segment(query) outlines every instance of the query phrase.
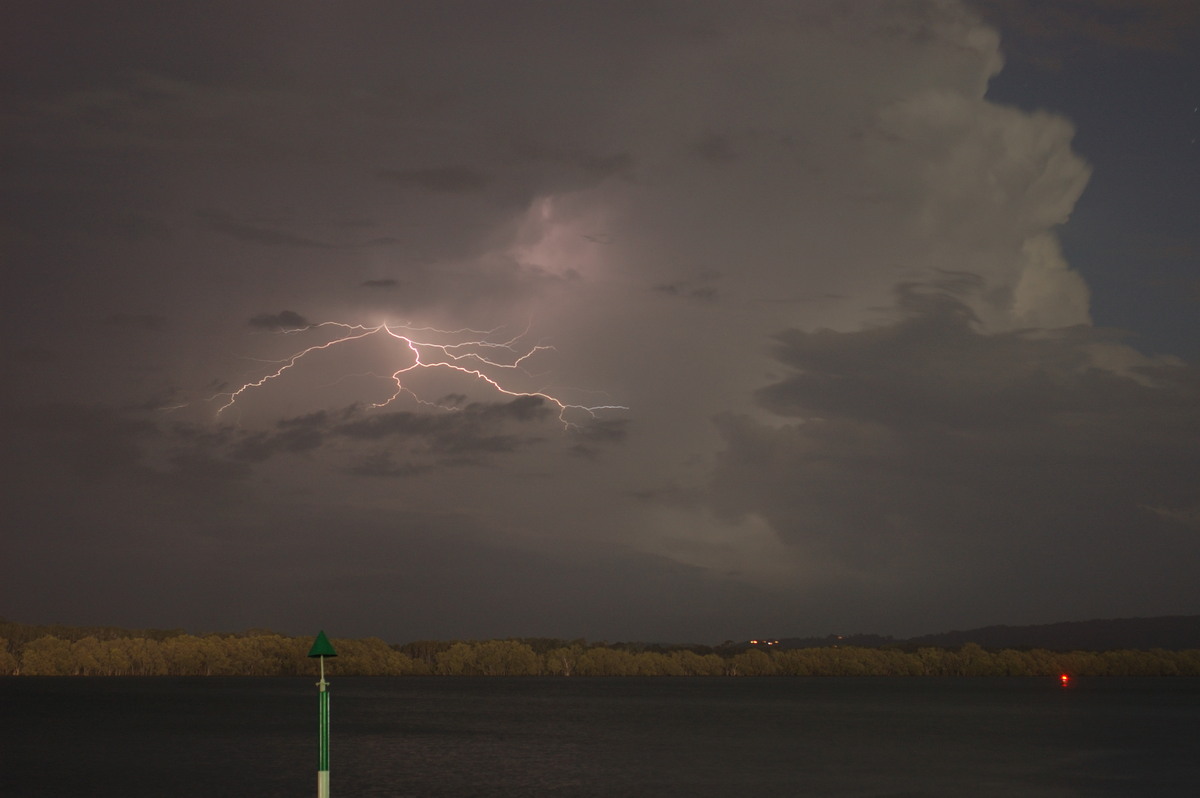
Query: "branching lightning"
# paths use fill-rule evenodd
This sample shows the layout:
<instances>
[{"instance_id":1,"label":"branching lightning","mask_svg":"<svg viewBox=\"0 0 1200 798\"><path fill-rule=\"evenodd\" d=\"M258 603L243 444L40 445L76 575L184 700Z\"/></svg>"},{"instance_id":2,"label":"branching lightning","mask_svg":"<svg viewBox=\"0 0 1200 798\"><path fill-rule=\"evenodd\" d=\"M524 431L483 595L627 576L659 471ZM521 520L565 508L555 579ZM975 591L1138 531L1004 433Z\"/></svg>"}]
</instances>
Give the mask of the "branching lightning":
<instances>
[{"instance_id":1,"label":"branching lightning","mask_svg":"<svg viewBox=\"0 0 1200 798\"><path fill-rule=\"evenodd\" d=\"M483 331L470 329L447 330L384 323L374 326L336 322L325 322L279 331L280 335L291 335L323 330L334 333L329 340L300 349L280 360L268 361L277 365L274 370L231 391L215 394L209 401L225 400L217 410L218 415L232 407L247 395L300 366L304 360L315 353L342 347L373 337L393 340L404 354L405 365L386 375L372 374L392 383L391 395L381 401L370 403L373 408L386 407L406 395L419 404L450 411L457 407L424 398L406 384L406 378L421 370L444 370L458 373L470 380L485 384L497 393L512 397L537 397L558 408L558 420L567 428L578 426L568 418L573 414L595 418L599 411L629 409L619 405L594 405L574 404L544 390L519 390L509 385L505 373L520 372L528 376L525 364L541 352L552 351L554 347L542 344L523 345L527 330L506 340L492 340L498 330Z\"/></svg>"}]
</instances>

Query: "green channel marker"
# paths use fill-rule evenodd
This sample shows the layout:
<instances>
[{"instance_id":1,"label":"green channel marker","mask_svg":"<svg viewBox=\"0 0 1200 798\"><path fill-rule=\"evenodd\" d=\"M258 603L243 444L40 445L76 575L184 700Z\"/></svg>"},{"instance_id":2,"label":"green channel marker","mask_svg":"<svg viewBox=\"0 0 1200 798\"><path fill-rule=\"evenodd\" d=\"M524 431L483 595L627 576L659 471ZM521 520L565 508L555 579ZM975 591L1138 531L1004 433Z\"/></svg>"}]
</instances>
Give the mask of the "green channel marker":
<instances>
[{"instance_id":1,"label":"green channel marker","mask_svg":"<svg viewBox=\"0 0 1200 798\"><path fill-rule=\"evenodd\" d=\"M330 798L329 759L330 718L328 684L325 679L324 666L324 657L337 657L336 652L323 631L320 631L307 657L318 657L320 662L319 701L319 751L318 774L318 798Z\"/></svg>"}]
</instances>

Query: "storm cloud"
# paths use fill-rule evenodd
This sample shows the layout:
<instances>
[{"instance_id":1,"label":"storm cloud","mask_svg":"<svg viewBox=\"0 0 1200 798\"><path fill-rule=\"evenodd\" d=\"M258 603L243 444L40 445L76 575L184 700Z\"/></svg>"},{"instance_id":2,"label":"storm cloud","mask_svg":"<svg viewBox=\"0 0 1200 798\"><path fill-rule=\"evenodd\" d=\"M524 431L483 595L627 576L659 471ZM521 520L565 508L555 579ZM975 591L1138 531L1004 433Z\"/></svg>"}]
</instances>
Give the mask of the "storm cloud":
<instances>
[{"instance_id":1,"label":"storm cloud","mask_svg":"<svg viewBox=\"0 0 1200 798\"><path fill-rule=\"evenodd\" d=\"M1196 560L1199 378L1192 363L1096 323L1096 291L1062 244L1097 167L1074 149L1077 125L1061 114L994 102L988 89L1006 67L1000 31L961 2L473 2L385 4L357 0L328 7L217 2L200 11L53 1L18 13L2 130L11 168L6 187L4 361L14 376L0 406L10 465L21 472L13 510L19 528L3 561L12 620L306 632L311 624L388 638L535 635L716 641L756 634L917 633L958 626L1200 611L1185 565ZM109 586L164 598L134 604ZM309 594L316 583L328 590L326 610Z\"/></svg>"}]
</instances>

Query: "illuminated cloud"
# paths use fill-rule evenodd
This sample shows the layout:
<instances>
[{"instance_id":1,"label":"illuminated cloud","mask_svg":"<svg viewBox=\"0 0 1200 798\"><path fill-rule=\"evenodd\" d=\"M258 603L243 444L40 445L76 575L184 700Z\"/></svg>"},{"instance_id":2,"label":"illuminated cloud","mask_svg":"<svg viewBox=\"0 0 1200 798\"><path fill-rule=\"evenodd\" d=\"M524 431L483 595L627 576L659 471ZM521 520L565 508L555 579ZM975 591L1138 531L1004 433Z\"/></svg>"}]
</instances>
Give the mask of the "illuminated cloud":
<instances>
[{"instance_id":1,"label":"illuminated cloud","mask_svg":"<svg viewBox=\"0 0 1200 798\"><path fill-rule=\"evenodd\" d=\"M779 537L868 595L918 603L971 604L993 590L1013 613L1035 613L1047 602L1068 613L1113 612L1134 592L1168 603L1187 600L1190 576L1170 562L1172 552L1196 550L1182 523L1194 510L1194 439L1200 428L1191 410L1199 377L1193 368L1131 356L1140 365L1124 375L1097 366L1092 353L1121 345L1087 328L983 334L964 303L942 293L903 296L901 319L856 333L788 331L779 335L776 354L788 373L757 393L761 406L787 421L783 426L728 413L717 419L726 445L703 501L721 519L764 518ZM1090 593L1098 579L1118 598L1103 600ZM1152 586L1134 575L1159 560Z\"/></svg>"}]
</instances>

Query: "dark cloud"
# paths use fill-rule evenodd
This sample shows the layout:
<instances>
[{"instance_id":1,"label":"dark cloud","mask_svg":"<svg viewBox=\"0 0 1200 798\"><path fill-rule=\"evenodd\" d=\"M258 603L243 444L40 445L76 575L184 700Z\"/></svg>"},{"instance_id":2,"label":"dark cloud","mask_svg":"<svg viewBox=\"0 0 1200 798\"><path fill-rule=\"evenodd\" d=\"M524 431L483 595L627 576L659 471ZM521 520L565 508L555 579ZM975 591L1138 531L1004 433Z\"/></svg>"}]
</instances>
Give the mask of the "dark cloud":
<instances>
[{"instance_id":1,"label":"dark cloud","mask_svg":"<svg viewBox=\"0 0 1200 798\"><path fill-rule=\"evenodd\" d=\"M358 407L349 407L338 413L334 413L324 410L320 410L301 416L282 419L276 422L276 427L285 430L324 429L332 422L339 419L343 420L353 417L358 411Z\"/></svg>"},{"instance_id":2,"label":"dark cloud","mask_svg":"<svg viewBox=\"0 0 1200 798\"><path fill-rule=\"evenodd\" d=\"M155 314L140 314L118 313L106 317L103 321L106 325L121 328L141 329L153 332L161 331L167 327L167 317Z\"/></svg>"},{"instance_id":3,"label":"dark cloud","mask_svg":"<svg viewBox=\"0 0 1200 798\"><path fill-rule=\"evenodd\" d=\"M124 478L145 476L150 472L143 462L143 446L161 434L154 424L138 417L130 417L105 406L57 403L24 407L3 413L9 454L22 460L26 474L38 470L29 468L35 463L56 463L63 473L88 482L104 482Z\"/></svg>"},{"instance_id":4,"label":"dark cloud","mask_svg":"<svg viewBox=\"0 0 1200 798\"><path fill-rule=\"evenodd\" d=\"M143 210L108 206L113 198L105 186L89 185L70 191L57 187L15 189L10 186L0 190L0 207L10 227L34 235L61 235L64 229L70 230L72 235L87 234L103 241L143 243L168 239L173 231L168 223ZM29 181L38 184L30 173L35 163L14 164L11 185ZM65 179L84 179L79 175L64 175Z\"/></svg>"},{"instance_id":5,"label":"dark cloud","mask_svg":"<svg viewBox=\"0 0 1200 798\"><path fill-rule=\"evenodd\" d=\"M334 245L306 237L243 223L221 213L203 211L197 213L208 229L245 242L270 246L281 246L324 249L333 249Z\"/></svg>"},{"instance_id":6,"label":"dark cloud","mask_svg":"<svg viewBox=\"0 0 1200 798\"><path fill-rule=\"evenodd\" d=\"M345 473L360 477L393 478L404 478L415 477L427 474L435 470L436 466L432 464L409 461L397 464L391 452L378 452L364 458L357 463L345 469Z\"/></svg>"},{"instance_id":7,"label":"dark cloud","mask_svg":"<svg viewBox=\"0 0 1200 798\"><path fill-rule=\"evenodd\" d=\"M39 367L52 364L64 358L65 353L40 346L23 346L12 351L11 355L14 361L26 366Z\"/></svg>"},{"instance_id":8,"label":"dark cloud","mask_svg":"<svg viewBox=\"0 0 1200 798\"><path fill-rule=\"evenodd\" d=\"M551 412L544 398L540 396L520 396L510 401L503 403L475 403L467 405L465 409L466 414L477 416L485 422L496 422L510 419L521 422L529 422L540 421L549 417Z\"/></svg>"},{"instance_id":9,"label":"dark cloud","mask_svg":"<svg viewBox=\"0 0 1200 798\"><path fill-rule=\"evenodd\" d=\"M585 441L599 443L617 443L626 439L629 434L630 421L626 419L612 419L604 420L594 419L580 425L573 429L574 436Z\"/></svg>"},{"instance_id":10,"label":"dark cloud","mask_svg":"<svg viewBox=\"0 0 1200 798\"><path fill-rule=\"evenodd\" d=\"M176 453L170 459L173 481L178 484L187 486L189 490L208 495L218 484L245 481L253 474L248 464L231 460L201 451L192 450ZM247 461L254 457L245 457Z\"/></svg>"},{"instance_id":11,"label":"dark cloud","mask_svg":"<svg viewBox=\"0 0 1200 798\"><path fill-rule=\"evenodd\" d=\"M705 273L692 278L682 279L670 282L656 284L651 287L654 292L668 296L709 302L717 300L720 296L720 291L713 283L721 277L716 273Z\"/></svg>"},{"instance_id":12,"label":"dark cloud","mask_svg":"<svg viewBox=\"0 0 1200 798\"><path fill-rule=\"evenodd\" d=\"M681 282L656 284L651 290L665 295L705 301L715 301L719 296L719 292L714 286L697 286L687 281L679 281Z\"/></svg>"},{"instance_id":13,"label":"dark cloud","mask_svg":"<svg viewBox=\"0 0 1200 798\"><path fill-rule=\"evenodd\" d=\"M595 179L604 179L616 177L632 178L636 164L632 153L625 152L603 155L576 149L566 149L551 144L527 142L520 142L513 148L520 159L564 166Z\"/></svg>"},{"instance_id":14,"label":"dark cloud","mask_svg":"<svg viewBox=\"0 0 1200 798\"><path fill-rule=\"evenodd\" d=\"M298 313L288 310L284 310L276 314L265 313L256 315L249 320L249 325L256 328L273 331L288 330L297 330L306 328L310 326L310 322Z\"/></svg>"},{"instance_id":15,"label":"dark cloud","mask_svg":"<svg viewBox=\"0 0 1200 798\"><path fill-rule=\"evenodd\" d=\"M232 453L234 459L255 462L265 461L278 454L299 454L317 449L324 443L325 437L321 430L306 426L286 428L274 433L258 432L248 434L237 443Z\"/></svg>"},{"instance_id":16,"label":"dark cloud","mask_svg":"<svg viewBox=\"0 0 1200 798\"><path fill-rule=\"evenodd\" d=\"M358 463L344 470L349 474L373 476L411 476L432 469L430 458L435 458L439 464L478 465L475 456L512 453L543 441L541 434L517 434L505 431L509 424L525 425L540 424L552 416L541 397L520 397L506 403L467 403L458 410L433 412L389 412L349 407L337 412L321 411L278 421L271 430L223 428L213 433L186 424L174 427L171 434L179 441L187 455L176 455L177 470L187 464L193 473L245 475L243 463L262 463L281 455L303 455L329 448L335 439L354 441L358 445L380 444L410 453L410 463L394 466L392 450L356 455ZM593 441L614 441L623 436L617 427L606 429L598 424L583 427L581 434ZM139 459L139 452L132 452L131 461Z\"/></svg>"},{"instance_id":17,"label":"dark cloud","mask_svg":"<svg viewBox=\"0 0 1200 798\"><path fill-rule=\"evenodd\" d=\"M481 191L493 182L491 177L482 171L466 167L454 166L420 168L403 170L397 169L381 169L376 173L381 179L403 186L410 186L436 192L459 193L467 193Z\"/></svg>"},{"instance_id":18,"label":"dark cloud","mask_svg":"<svg viewBox=\"0 0 1200 798\"><path fill-rule=\"evenodd\" d=\"M737 154L733 144L728 136L712 134L705 137L698 142L695 148L700 158L714 164L728 163L736 160Z\"/></svg>"},{"instance_id":19,"label":"dark cloud","mask_svg":"<svg viewBox=\"0 0 1200 798\"><path fill-rule=\"evenodd\" d=\"M575 153L565 157L566 162L572 164L592 177L603 179L614 177L631 175L636 164L633 157L630 153L619 153L611 155L597 155L585 153Z\"/></svg>"},{"instance_id":20,"label":"dark cloud","mask_svg":"<svg viewBox=\"0 0 1200 798\"><path fill-rule=\"evenodd\" d=\"M1045 63L1052 66L1057 58L1084 44L1126 50L1172 53L1180 53L1200 39L1200 9L1193 3L1176 0L975 0L974 4L999 25L1019 32L1022 38L1043 47Z\"/></svg>"},{"instance_id":21,"label":"dark cloud","mask_svg":"<svg viewBox=\"0 0 1200 798\"><path fill-rule=\"evenodd\" d=\"M572 429L572 437L574 441L571 450L574 455L590 459L598 457L601 453L600 445L613 445L626 440L629 433L629 421L625 419L613 420L592 420Z\"/></svg>"},{"instance_id":22,"label":"dark cloud","mask_svg":"<svg viewBox=\"0 0 1200 798\"><path fill-rule=\"evenodd\" d=\"M461 455L512 452L541 440L540 436L521 436L499 432L506 422L528 423L544 421L551 413L540 397L519 397L508 403L470 403L459 410L435 414L404 412L379 413L333 426L331 433L362 441L395 440L402 444L420 442L422 451L439 455Z\"/></svg>"}]
</instances>

